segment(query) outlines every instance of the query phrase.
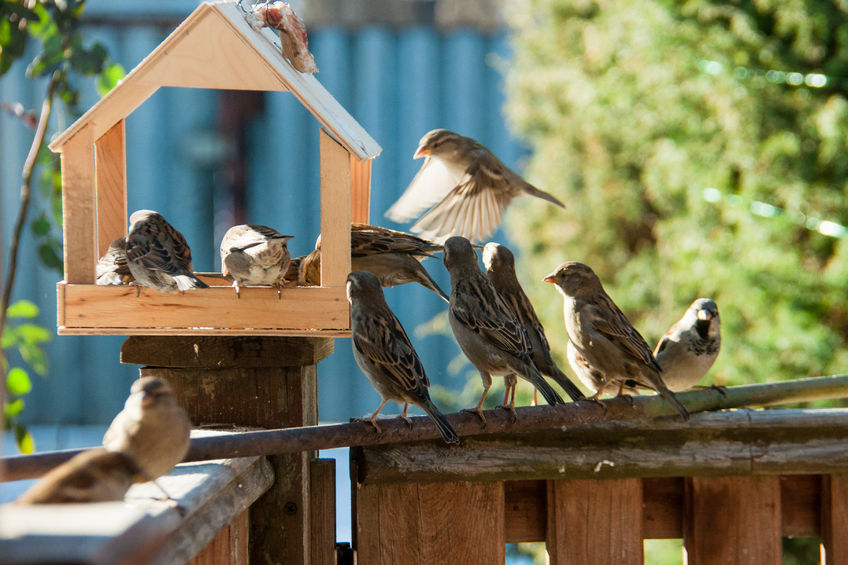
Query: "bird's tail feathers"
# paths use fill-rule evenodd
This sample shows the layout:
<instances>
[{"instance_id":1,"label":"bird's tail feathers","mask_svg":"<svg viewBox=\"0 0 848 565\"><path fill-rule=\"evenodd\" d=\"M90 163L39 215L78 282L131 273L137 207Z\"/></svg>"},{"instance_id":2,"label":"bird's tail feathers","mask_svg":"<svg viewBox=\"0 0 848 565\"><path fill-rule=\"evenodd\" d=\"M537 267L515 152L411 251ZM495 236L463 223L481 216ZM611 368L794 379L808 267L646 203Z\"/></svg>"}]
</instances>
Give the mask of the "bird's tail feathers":
<instances>
[{"instance_id":1,"label":"bird's tail feathers","mask_svg":"<svg viewBox=\"0 0 848 565\"><path fill-rule=\"evenodd\" d=\"M199 288L208 288L208 285L193 275L177 275L173 277L179 291L184 291Z\"/></svg>"},{"instance_id":2,"label":"bird's tail feathers","mask_svg":"<svg viewBox=\"0 0 848 565\"><path fill-rule=\"evenodd\" d=\"M585 396L582 392L559 368L554 365L551 372L550 377L554 379L564 390L573 401L585 399Z\"/></svg>"},{"instance_id":3,"label":"bird's tail feathers","mask_svg":"<svg viewBox=\"0 0 848 565\"><path fill-rule=\"evenodd\" d=\"M446 443L456 445L460 444L460 438L442 413L436 407L428 397L420 406L429 416L440 433Z\"/></svg>"},{"instance_id":4,"label":"bird's tail feathers","mask_svg":"<svg viewBox=\"0 0 848 565\"><path fill-rule=\"evenodd\" d=\"M536 188L528 183L525 187L526 192L531 195L536 197L547 201L559 206L564 209L565 205L558 199L549 193Z\"/></svg>"},{"instance_id":5,"label":"bird's tail feathers","mask_svg":"<svg viewBox=\"0 0 848 565\"><path fill-rule=\"evenodd\" d=\"M533 363L529 360L520 370L516 371L519 375L524 376L542 395L549 405L565 404L563 400L555 390L547 383Z\"/></svg>"},{"instance_id":6,"label":"bird's tail feathers","mask_svg":"<svg viewBox=\"0 0 848 565\"><path fill-rule=\"evenodd\" d=\"M657 389L660 395L670 403L677 409L684 421L688 421L690 419L690 415L688 411L676 397L673 392L666 387L663 383L659 383Z\"/></svg>"}]
</instances>

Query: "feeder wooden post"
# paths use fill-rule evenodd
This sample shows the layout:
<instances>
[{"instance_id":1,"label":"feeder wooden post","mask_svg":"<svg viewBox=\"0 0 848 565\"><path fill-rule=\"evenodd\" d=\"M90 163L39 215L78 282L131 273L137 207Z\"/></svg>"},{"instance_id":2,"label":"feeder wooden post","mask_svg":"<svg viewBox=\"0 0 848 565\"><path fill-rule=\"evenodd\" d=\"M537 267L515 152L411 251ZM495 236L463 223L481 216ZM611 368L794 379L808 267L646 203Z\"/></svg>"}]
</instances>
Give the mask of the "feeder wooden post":
<instances>
[{"instance_id":1,"label":"feeder wooden post","mask_svg":"<svg viewBox=\"0 0 848 565\"><path fill-rule=\"evenodd\" d=\"M121 362L146 365L140 369L141 376L157 376L169 380L180 403L188 411L194 425L220 424L272 428L317 425L317 363L333 351L333 340L329 338L261 337L153 337L133 336L124 341L121 353ZM268 457L275 472L275 484L250 508L250 564L290 563L310 564L310 547L319 540L328 544L332 534L311 530L311 524L328 525L330 520L312 519L310 502L327 493L311 493L310 476L322 477L321 484L327 489L327 463L321 463L312 473L314 451ZM331 546L324 549L323 555L333 551ZM325 506L319 510L323 515L327 511Z\"/></svg>"}]
</instances>

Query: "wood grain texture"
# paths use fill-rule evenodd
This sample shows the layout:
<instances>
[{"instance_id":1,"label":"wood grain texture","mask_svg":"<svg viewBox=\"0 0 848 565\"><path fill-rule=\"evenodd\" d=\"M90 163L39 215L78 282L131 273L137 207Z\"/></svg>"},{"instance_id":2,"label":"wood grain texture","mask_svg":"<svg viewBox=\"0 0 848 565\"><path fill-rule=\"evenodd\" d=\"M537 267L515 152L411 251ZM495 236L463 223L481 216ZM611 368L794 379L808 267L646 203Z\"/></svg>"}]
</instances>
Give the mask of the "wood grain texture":
<instances>
[{"instance_id":1,"label":"wood grain texture","mask_svg":"<svg viewBox=\"0 0 848 565\"><path fill-rule=\"evenodd\" d=\"M248 519L249 511L246 510L233 519L201 552L190 561L191 565L219 565L225 563L229 565L248 565L248 548L249 524Z\"/></svg>"},{"instance_id":2,"label":"wood grain texture","mask_svg":"<svg viewBox=\"0 0 848 565\"><path fill-rule=\"evenodd\" d=\"M96 186L97 226L97 239L98 257L104 255L113 239L127 236L128 224L127 201L125 120L120 120L95 142Z\"/></svg>"},{"instance_id":3,"label":"wood grain texture","mask_svg":"<svg viewBox=\"0 0 848 565\"><path fill-rule=\"evenodd\" d=\"M335 565L336 561L335 545L336 541L336 496L335 459L313 459L310 463L310 565Z\"/></svg>"},{"instance_id":4,"label":"wood grain texture","mask_svg":"<svg viewBox=\"0 0 848 565\"><path fill-rule=\"evenodd\" d=\"M350 264L351 175L350 154L322 128L320 136L321 222L321 285L325 287L332 286L344 286L346 278L351 269Z\"/></svg>"},{"instance_id":5,"label":"wood grain texture","mask_svg":"<svg viewBox=\"0 0 848 565\"><path fill-rule=\"evenodd\" d=\"M715 565L749 563L761 565L766 564L779 565L782 561L780 484L778 477L694 477L686 480L684 534L684 548L687 565Z\"/></svg>"},{"instance_id":6,"label":"wood grain texture","mask_svg":"<svg viewBox=\"0 0 848 565\"><path fill-rule=\"evenodd\" d=\"M143 287L137 297L137 287L60 284L64 286L64 304L60 306L59 319L65 323L58 328L59 334L90 333L123 335L142 334L174 334L189 335L242 334L249 331L255 335L320 335L322 331L330 331L334 335L349 335L349 307L343 287L332 288L304 287L282 289L280 299L273 288L244 288L239 299L231 288L220 286L173 294L163 293Z\"/></svg>"},{"instance_id":7,"label":"wood grain texture","mask_svg":"<svg viewBox=\"0 0 848 565\"><path fill-rule=\"evenodd\" d=\"M782 537L819 537L822 531L821 527L822 483L823 477L819 475L792 475L788 476L780 476Z\"/></svg>"},{"instance_id":8,"label":"wood grain texture","mask_svg":"<svg viewBox=\"0 0 848 565\"><path fill-rule=\"evenodd\" d=\"M821 547L821 559L822 565L834 565L848 563L848 476L841 474L825 475L822 480L821 507L822 540Z\"/></svg>"},{"instance_id":9,"label":"wood grain texture","mask_svg":"<svg viewBox=\"0 0 848 565\"><path fill-rule=\"evenodd\" d=\"M95 279L95 265L98 258L96 245L95 174L94 151L91 127L84 127L68 141L64 148L61 159L64 253L64 272L65 280L71 283L92 284Z\"/></svg>"},{"instance_id":10,"label":"wood grain texture","mask_svg":"<svg viewBox=\"0 0 848 565\"><path fill-rule=\"evenodd\" d=\"M387 485L355 485L355 525L358 562L385 565L401 563L413 565L438 565L446 563L503 563L505 558L504 523L504 491L502 483L410 483Z\"/></svg>"},{"instance_id":11,"label":"wood grain texture","mask_svg":"<svg viewBox=\"0 0 848 565\"><path fill-rule=\"evenodd\" d=\"M547 486L546 481L540 480L526 481L508 481L504 482L505 500L505 543L512 543L540 541L545 540L547 513Z\"/></svg>"},{"instance_id":12,"label":"wood grain texture","mask_svg":"<svg viewBox=\"0 0 848 565\"><path fill-rule=\"evenodd\" d=\"M372 163L371 159L359 161L355 155L350 155L351 183L351 222L370 223L370 199L371 177L371 167Z\"/></svg>"},{"instance_id":13,"label":"wood grain texture","mask_svg":"<svg viewBox=\"0 0 848 565\"><path fill-rule=\"evenodd\" d=\"M683 518L684 480L680 477L663 477L659 478L642 478L643 506L643 535L645 539L678 539L683 537Z\"/></svg>"},{"instance_id":14,"label":"wood grain texture","mask_svg":"<svg viewBox=\"0 0 848 565\"><path fill-rule=\"evenodd\" d=\"M613 480L562 480L548 481L547 530L546 544L551 565L561 565L577 563L643 564L642 501L642 483L640 479L617 479Z\"/></svg>"}]
</instances>

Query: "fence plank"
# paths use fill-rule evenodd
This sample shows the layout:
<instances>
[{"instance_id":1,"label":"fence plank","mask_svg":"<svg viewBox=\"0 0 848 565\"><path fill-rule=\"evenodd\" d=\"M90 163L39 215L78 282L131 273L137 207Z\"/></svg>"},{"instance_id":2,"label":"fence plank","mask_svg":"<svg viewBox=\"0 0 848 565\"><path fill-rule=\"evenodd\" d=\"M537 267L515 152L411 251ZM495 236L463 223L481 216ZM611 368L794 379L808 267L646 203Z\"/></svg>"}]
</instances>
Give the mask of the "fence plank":
<instances>
[{"instance_id":1,"label":"fence plank","mask_svg":"<svg viewBox=\"0 0 848 565\"><path fill-rule=\"evenodd\" d=\"M822 531L821 557L822 565L831 565L845 563L848 555L848 476L842 475L825 475L822 482L822 513L821 517Z\"/></svg>"},{"instance_id":2,"label":"fence plank","mask_svg":"<svg viewBox=\"0 0 848 565\"><path fill-rule=\"evenodd\" d=\"M249 510L245 510L235 518L196 556L190 561L191 565L216 565L224 563L231 565L248 565L248 518Z\"/></svg>"},{"instance_id":3,"label":"fence plank","mask_svg":"<svg viewBox=\"0 0 848 565\"><path fill-rule=\"evenodd\" d=\"M335 550L336 532L335 491L336 487L335 478L335 459L313 459L310 464L310 565L334 565L336 560Z\"/></svg>"},{"instance_id":4,"label":"fence plank","mask_svg":"<svg viewBox=\"0 0 848 565\"><path fill-rule=\"evenodd\" d=\"M508 481L504 482L505 498L505 543L532 542L545 540L546 524L546 508L547 486L545 480L534 480L530 481Z\"/></svg>"},{"instance_id":5,"label":"fence plank","mask_svg":"<svg viewBox=\"0 0 848 565\"><path fill-rule=\"evenodd\" d=\"M778 477L694 477L686 481L686 500L684 530L684 545L687 565L715 565L740 563L779 564L782 558L780 486Z\"/></svg>"},{"instance_id":6,"label":"fence plank","mask_svg":"<svg viewBox=\"0 0 848 565\"><path fill-rule=\"evenodd\" d=\"M643 563L642 500L642 483L640 479L598 480L548 480L547 547L551 565L594 563L639 564Z\"/></svg>"},{"instance_id":7,"label":"fence plank","mask_svg":"<svg viewBox=\"0 0 848 565\"><path fill-rule=\"evenodd\" d=\"M359 563L391 565L397 563L421 565L436 565L444 563L503 563L505 559L504 518L504 483L409 483L382 485L356 485L356 539Z\"/></svg>"}]
</instances>

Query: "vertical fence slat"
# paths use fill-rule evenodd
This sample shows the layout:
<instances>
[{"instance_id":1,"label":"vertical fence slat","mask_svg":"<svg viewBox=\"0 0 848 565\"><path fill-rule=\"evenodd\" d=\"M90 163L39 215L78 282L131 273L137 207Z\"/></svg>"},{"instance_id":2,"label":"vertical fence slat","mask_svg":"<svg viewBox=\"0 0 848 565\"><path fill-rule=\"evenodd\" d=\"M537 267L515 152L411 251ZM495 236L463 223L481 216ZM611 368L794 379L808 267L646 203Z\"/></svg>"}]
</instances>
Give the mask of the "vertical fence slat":
<instances>
[{"instance_id":1,"label":"vertical fence slat","mask_svg":"<svg viewBox=\"0 0 848 565\"><path fill-rule=\"evenodd\" d=\"M385 565L404 563L420 565L438 565L446 563L503 563L505 559L504 520L504 488L502 482L485 483L422 483L358 485L356 492L356 522L358 562Z\"/></svg>"},{"instance_id":2,"label":"vertical fence slat","mask_svg":"<svg viewBox=\"0 0 848 565\"><path fill-rule=\"evenodd\" d=\"M780 486L778 477L695 477L686 480L684 534L684 548L687 565L707 565L733 563L780 564L782 559Z\"/></svg>"},{"instance_id":3,"label":"vertical fence slat","mask_svg":"<svg viewBox=\"0 0 848 565\"><path fill-rule=\"evenodd\" d=\"M821 522L822 528L821 559L822 565L832 565L844 563L848 560L848 476L842 475L827 475L822 478L821 508L822 512Z\"/></svg>"},{"instance_id":4,"label":"vertical fence slat","mask_svg":"<svg viewBox=\"0 0 848 565\"><path fill-rule=\"evenodd\" d=\"M248 565L248 520L249 510L245 510L224 527L208 545L190 561L190 565L217 565L225 563L229 565Z\"/></svg>"},{"instance_id":5,"label":"vertical fence slat","mask_svg":"<svg viewBox=\"0 0 848 565\"><path fill-rule=\"evenodd\" d=\"M642 509L642 483L640 479L617 479L613 480L548 480L548 499L547 548L551 565L592 563L641 564L643 560Z\"/></svg>"},{"instance_id":6,"label":"vertical fence slat","mask_svg":"<svg viewBox=\"0 0 848 565\"><path fill-rule=\"evenodd\" d=\"M335 551L336 531L335 494L336 490L335 475L335 459L313 459L310 464L310 565L334 565L336 560Z\"/></svg>"}]
</instances>

